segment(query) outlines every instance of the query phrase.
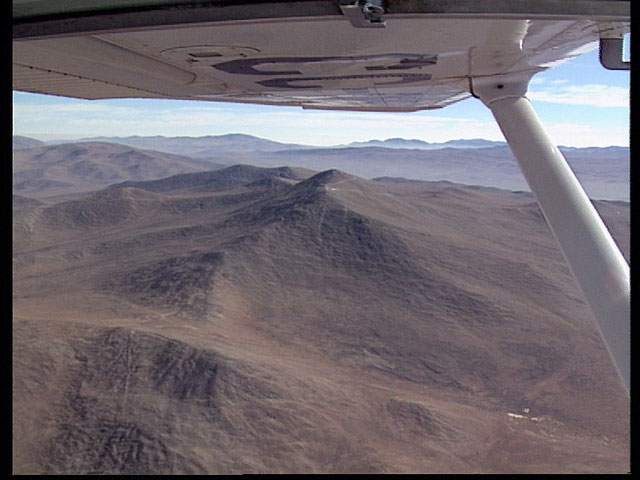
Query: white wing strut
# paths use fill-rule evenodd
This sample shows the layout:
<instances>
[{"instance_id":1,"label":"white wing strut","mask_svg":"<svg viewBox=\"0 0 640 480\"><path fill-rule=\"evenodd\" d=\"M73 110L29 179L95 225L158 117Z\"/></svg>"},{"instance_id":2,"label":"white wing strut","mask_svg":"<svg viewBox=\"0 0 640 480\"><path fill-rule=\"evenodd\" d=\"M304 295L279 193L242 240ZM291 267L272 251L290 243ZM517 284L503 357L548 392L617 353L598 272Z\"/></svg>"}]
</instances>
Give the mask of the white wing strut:
<instances>
[{"instance_id":1,"label":"white wing strut","mask_svg":"<svg viewBox=\"0 0 640 480\"><path fill-rule=\"evenodd\" d=\"M562 251L596 319L600 332L628 394L630 387L630 271L627 263L600 217L564 158L545 132L531 104L525 96L530 78L497 80L493 78L484 80L474 79L472 87L474 95L481 99L492 112L517 160L527 181L539 204L551 229L559 243Z\"/></svg>"}]
</instances>

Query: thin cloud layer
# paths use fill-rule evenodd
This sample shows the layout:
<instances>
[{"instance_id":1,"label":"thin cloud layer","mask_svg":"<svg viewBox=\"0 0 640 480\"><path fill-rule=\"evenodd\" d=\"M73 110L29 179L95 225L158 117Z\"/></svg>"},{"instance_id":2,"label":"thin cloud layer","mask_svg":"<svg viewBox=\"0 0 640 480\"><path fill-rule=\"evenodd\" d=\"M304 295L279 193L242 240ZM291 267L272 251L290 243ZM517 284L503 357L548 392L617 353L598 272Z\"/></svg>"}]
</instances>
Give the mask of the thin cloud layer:
<instances>
[{"instance_id":1,"label":"thin cloud layer","mask_svg":"<svg viewBox=\"0 0 640 480\"><path fill-rule=\"evenodd\" d=\"M527 96L533 101L553 103L578 105L602 108L627 108L629 105L629 87L610 86L598 84L574 85L568 85L561 83L554 82L552 87L548 87L552 82L537 82L533 84ZM546 86L543 90L539 86Z\"/></svg>"}]
</instances>

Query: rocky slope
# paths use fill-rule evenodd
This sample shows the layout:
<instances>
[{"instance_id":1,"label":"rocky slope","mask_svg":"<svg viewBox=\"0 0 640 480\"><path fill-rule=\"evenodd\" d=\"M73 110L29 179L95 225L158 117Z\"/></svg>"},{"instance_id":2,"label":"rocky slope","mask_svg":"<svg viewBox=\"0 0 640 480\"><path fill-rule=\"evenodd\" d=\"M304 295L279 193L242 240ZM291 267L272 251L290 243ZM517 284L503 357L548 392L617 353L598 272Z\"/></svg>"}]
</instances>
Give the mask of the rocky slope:
<instances>
[{"instance_id":1,"label":"rocky slope","mask_svg":"<svg viewBox=\"0 0 640 480\"><path fill-rule=\"evenodd\" d=\"M629 403L579 292L531 195L443 182L370 182L333 169L313 175L293 169L235 168L170 180L125 185L54 205L16 200L25 207L14 213L14 473L135 473L404 472L621 472L629 470ZM598 205L628 258L628 204L605 202Z\"/></svg>"},{"instance_id":2,"label":"rocky slope","mask_svg":"<svg viewBox=\"0 0 640 480\"><path fill-rule=\"evenodd\" d=\"M111 143L89 142L85 143L69 143L58 145L47 145L15 150L13 154L13 193L41 198L96 190L117 182L150 180L181 173L209 170L221 166L212 163L187 157L149 150L144 150Z\"/></svg>"}]
</instances>

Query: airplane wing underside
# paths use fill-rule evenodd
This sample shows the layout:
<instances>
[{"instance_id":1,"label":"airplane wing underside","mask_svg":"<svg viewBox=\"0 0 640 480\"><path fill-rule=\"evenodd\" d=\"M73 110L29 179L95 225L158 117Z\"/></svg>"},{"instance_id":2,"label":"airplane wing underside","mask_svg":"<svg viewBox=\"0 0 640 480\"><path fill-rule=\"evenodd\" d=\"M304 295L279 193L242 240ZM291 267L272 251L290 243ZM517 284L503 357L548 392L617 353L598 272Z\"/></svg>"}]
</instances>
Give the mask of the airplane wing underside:
<instances>
[{"instance_id":1,"label":"airplane wing underside","mask_svg":"<svg viewBox=\"0 0 640 480\"><path fill-rule=\"evenodd\" d=\"M192 15L185 17L185 2L110 2L112 9L58 12L56 16L42 16L46 9L26 8L33 3L46 6L52 2L14 2L13 83L16 90L89 99L118 98L167 98L296 106L307 108L390 111L409 111L440 108L471 96L470 78L509 75L527 77L596 48L600 33L620 10L598 11L593 15L550 12L527 15L493 8L481 13L466 13L471 1L437 2L449 7L437 12L420 13L429 2L386 2L385 25L372 23L363 29L353 18L363 14L358 3L333 1L328 2L207 2L189 2ZM586 2L581 0L561 2L557 4L619 4L628 2ZM124 3L148 10L113 8ZM181 9L167 10L167 3L180 4ZM506 2L475 2L475 5L494 5ZM159 12L165 12L164 22L154 19ZM235 5L237 13L220 12ZM147 5L151 3L161 6L157 11ZM284 3L291 9L276 9ZM246 10L237 10L238 4L243 4ZM323 11L316 4L327 4ZM172 12L177 23L170 22ZM87 2L87 9L97 2Z\"/></svg>"}]
</instances>

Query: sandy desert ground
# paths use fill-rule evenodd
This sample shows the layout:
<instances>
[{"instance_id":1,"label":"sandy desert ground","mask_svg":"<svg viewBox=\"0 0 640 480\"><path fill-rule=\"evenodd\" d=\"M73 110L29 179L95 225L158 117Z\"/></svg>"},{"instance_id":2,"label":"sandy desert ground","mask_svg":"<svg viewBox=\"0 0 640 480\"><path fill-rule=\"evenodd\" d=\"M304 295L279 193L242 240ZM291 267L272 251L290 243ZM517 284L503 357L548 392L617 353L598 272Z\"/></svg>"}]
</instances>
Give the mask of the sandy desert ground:
<instances>
[{"instance_id":1,"label":"sandy desert ground","mask_svg":"<svg viewBox=\"0 0 640 480\"><path fill-rule=\"evenodd\" d=\"M620 473L629 471L629 400L618 379L589 312L532 195L442 182L369 181L334 170L319 173L297 168L260 168L240 165L210 173L191 173L153 182L130 182L67 200L14 196L13 363L13 462L15 474L359 473L363 472L444 473ZM629 203L596 202L627 259L629 254Z\"/></svg>"}]
</instances>

